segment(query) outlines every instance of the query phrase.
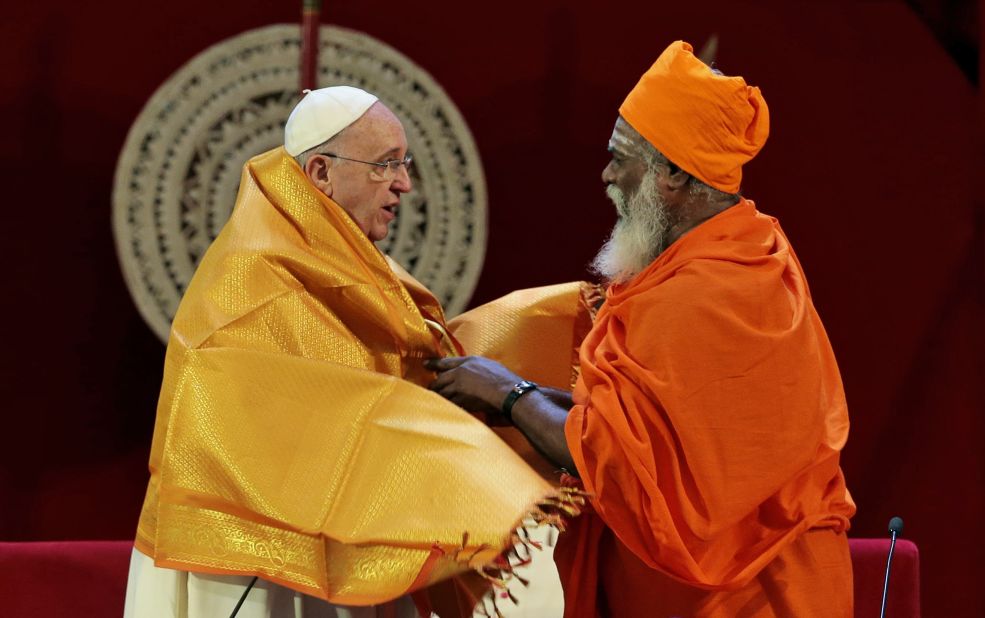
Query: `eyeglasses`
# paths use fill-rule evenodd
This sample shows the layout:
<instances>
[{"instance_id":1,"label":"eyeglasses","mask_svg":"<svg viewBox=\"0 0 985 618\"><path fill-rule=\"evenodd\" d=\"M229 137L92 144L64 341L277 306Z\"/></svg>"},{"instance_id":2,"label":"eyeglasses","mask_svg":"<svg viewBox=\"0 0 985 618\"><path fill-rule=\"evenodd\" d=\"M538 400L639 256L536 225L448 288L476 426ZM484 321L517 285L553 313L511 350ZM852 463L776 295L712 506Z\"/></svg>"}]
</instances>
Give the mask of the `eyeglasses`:
<instances>
[{"instance_id":1,"label":"eyeglasses","mask_svg":"<svg viewBox=\"0 0 985 618\"><path fill-rule=\"evenodd\" d=\"M375 166L378 170L371 173L371 177L377 180L391 180L396 174L402 165L409 173L409 171L414 158L409 154L402 159L387 159L381 162L376 162L360 160L346 157L331 153L319 153L328 157Z\"/></svg>"}]
</instances>

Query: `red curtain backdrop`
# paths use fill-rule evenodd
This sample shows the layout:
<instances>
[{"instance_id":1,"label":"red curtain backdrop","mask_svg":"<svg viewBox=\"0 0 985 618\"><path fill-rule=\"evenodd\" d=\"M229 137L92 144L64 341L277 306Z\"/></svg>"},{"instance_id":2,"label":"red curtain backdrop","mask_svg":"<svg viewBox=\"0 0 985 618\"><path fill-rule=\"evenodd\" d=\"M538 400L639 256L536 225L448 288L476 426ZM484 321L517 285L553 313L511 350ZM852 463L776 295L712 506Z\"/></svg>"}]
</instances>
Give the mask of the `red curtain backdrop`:
<instances>
[{"instance_id":1,"label":"red curtain backdrop","mask_svg":"<svg viewBox=\"0 0 985 618\"><path fill-rule=\"evenodd\" d=\"M431 73L460 107L480 146L490 190L489 249L474 304L520 288L580 278L616 217L599 180L618 103L667 43L680 37L699 46L713 33L720 35L718 66L761 87L771 109L772 135L760 157L747 167L743 193L781 221L799 254L843 371L853 425L843 464L859 509L851 534L881 537L891 516L900 515L921 552L924 611L927 616L985 616L976 530L982 516L985 467L983 419L983 214L979 92L911 8L900 2L688 2L502 2L471 5L449 1L374 3L326 0L323 20L373 35L400 50ZM0 103L6 123L0 134L3 182L8 194L2 220L4 261L0 390L0 540L131 537L146 481L146 463L164 350L134 309L117 264L110 226L110 194L115 164L128 129L148 97L169 75L204 48L247 29L299 20L300 2L171 1L140 6L120 0L19 4L9 7L0 27Z\"/></svg>"}]
</instances>

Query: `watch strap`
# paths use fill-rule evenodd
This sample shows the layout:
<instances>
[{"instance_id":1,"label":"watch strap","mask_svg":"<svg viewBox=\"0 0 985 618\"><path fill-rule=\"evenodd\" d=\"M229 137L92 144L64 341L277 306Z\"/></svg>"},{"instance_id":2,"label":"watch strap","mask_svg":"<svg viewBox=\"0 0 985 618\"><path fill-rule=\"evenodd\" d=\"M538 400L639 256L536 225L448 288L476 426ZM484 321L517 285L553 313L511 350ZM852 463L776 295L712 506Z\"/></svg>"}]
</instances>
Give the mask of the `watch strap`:
<instances>
[{"instance_id":1,"label":"watch strap","mask_svg":"<svg viewBox=\"0 0 985 618\"><path fill-rule=\"evenodd\" d=\"M500 410L511 424L513 422L512 415L512 408L520 397L529 392L538 389L540 385L528 380L522 380L514 385L504 400Z\"/></svg>"}]
</instances>

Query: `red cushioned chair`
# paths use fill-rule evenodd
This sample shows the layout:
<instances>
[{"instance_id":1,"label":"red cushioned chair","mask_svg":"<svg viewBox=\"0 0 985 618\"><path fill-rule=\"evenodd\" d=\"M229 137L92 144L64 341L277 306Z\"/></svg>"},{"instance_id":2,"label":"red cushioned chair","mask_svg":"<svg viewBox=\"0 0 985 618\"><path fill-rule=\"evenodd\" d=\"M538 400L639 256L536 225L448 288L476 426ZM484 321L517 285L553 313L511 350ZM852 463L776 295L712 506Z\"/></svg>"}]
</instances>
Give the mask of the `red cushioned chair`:
<instances>
[{"instance_id":1,"label":"red cushioned chair","mask_svg":"<svg viewBox=\"0 0 985 618\"><path fill-rule=\"evenodd\" d=\"M13 618L32 617L59 618L119 618L123 613L130 557L133 546L133 541L72 541L68 542L0 542L0 614Z\"/></svg>"},{"instance_id":2,"label":"red cushioned chair","mask_svg":"<svg viewBox=\"0 0 985 618\"><path fill-rule=\"evenodd\" d=\"M890 545L890 539L850 539L849 544L854 574L854 601L856 618L878 618L880 610L887 557ZM885 618L920 618L919 574L919 553L916 545L909 540L897 539L891 570Z\"/></svg>"},{"instance_id":3,"label":"red cushioned chair","mask_svg":"<svg viewBox=\"0 0 985 618\"><path fill-rule=\"evenodd\" d=\"M41 616L52 618L92 618L122 616L132 541L77 541L63 542L0 543L0 604L6 616L16 617ZM890 543L889 539L850 539L850 550L854 569L855 614L857 618L876 618L879 614L886 559ZM886 616L890 618L919 618L919 557L916 545L909 541L900 539L896 544L887 603Z\"/></svg>"}]
</instances>

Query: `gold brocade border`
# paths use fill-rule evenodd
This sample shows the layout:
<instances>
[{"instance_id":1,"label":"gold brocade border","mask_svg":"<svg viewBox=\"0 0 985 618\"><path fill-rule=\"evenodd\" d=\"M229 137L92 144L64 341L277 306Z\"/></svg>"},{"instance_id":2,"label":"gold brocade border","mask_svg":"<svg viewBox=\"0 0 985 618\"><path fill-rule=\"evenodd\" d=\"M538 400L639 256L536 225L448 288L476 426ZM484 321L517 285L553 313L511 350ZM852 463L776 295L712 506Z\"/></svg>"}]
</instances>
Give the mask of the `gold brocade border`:
<instances>
[{"instance_id":1,"label":"gold brocade border","mask_svg":"<svg viewBox=\"0 0 985 618\"><path fill-rule=\"evenodd\" d=\"M315 538L255 523L245 526L243 521L233 516L205 509L173 505L161 505L156 540L156 551L152 556L159 566L214 573L233 574L255 574L324 598L326 591L319 590L323 578L314 557L322 555L322 550Z\"/></svg>"},{"instance_id":2,"label":"gold brocade border","mask_svg":"<svg viewBox=\"0 0 985 618\"><path fill-rule=\"evenodd\" d=\"M495 585L504 586L513 569L498 549L484 545L470 549L468 534L464 535L460 546L442 547L436 544L429 549L373 545L345 545L329 538L275 528L212 510L180 505L163 505L158 513L167 523L163 533L156 534L156 552L148 535L154 533L142 524L152 523L144 518L135 544L138 550L153 558L156 566L218 574L260 575L266 579L322 599L354 605L370 605L382 603L472 569ZM530 518L537 524L548 524L563 532L566 519L580 514L588 494L576 489L561 488L555 496L547 498L531 511ZM519 524L512 543L530 548L524 529L530 524Z\"/></svg>"},{"instance_id":3,"label":"gold brocade border","mask_svg":"<svg viewBox=\"0 0 985 618\"><path fill-rule=\"evenodd\" d=\"M422 549L376 545L359 546L342 544L331 539L280 529L254 522L246 522L234 516L200 508L175 505L162 505L158 516L168 524L158 529L156 554L139 545L138 549L152 556L158 566L224 574L255 574L289 587L330 601L344 596L346 604L374 604L398 597L407 591L417 578L432 583L436 577L446 577L466 569L466 565L454 564L454 559L443 559L429 568L430 573L420 573L432 551Z\"/></svg>"}]
</instances>

